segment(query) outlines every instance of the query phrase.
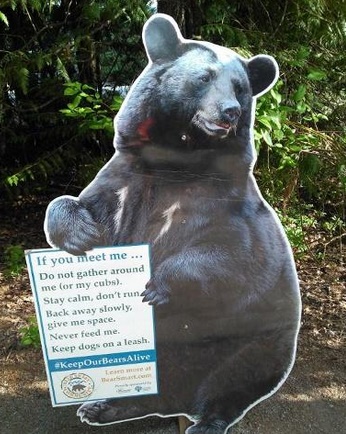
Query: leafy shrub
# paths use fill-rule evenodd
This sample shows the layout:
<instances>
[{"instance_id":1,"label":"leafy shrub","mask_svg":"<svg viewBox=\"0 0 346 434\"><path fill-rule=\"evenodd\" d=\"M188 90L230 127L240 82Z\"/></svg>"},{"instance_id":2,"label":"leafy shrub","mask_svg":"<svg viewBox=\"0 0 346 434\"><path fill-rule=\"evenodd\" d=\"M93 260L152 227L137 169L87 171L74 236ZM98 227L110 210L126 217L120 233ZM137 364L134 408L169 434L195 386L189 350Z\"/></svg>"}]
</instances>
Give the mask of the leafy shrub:
<instances>
[{"instance_id":1,"label":"leafy shrub","mask_svg":"<svg viewBox=\"0 0 346 434\"><path fill-rule=\"evenodd\" d=\"M120 95L114 95L110 102L108 103L105 98L101 97L100 93L90 86L79 82L70 82L65 85L64 95L72 99L65 109L61 109L60 112L67 117L74 118L79 120L79 127L82 131L93 130L102 130L111 138L113 135L113 120L114 114L120 109L123 99Z\"/></svg>"},{"instance_id":2,"label":"leafy shrub","mask_svg":"<svg viewBox=\"0 0 346 434\"><path fill-rule=\"evenodd\" d=\"M346 190L345 168L346 160L346 140L340 132L331 134L318 127L328 121L328 117L316 107L311 97L308 84L310 80L316 80L318 71L315 71L316 76L309 73L307 77L307 84L301 84L289 94L284 94L282 80L266 95L259 99L257 103L255 131L255 145L259 155L257 169L264 194L272 201L276 201L280 198L285 209L291 201L295 202L302 199L315 201L322 207L327 200L336 203L340 202ZM325 77L322 73L317 77Z\"/></svg>"},{"instance_id":3,"label":"leafy shrub","mask_svg":"<svg viewBox=\"0 0 346 434\"><path fill-rule=\"evenodd\" d=\"M5 268L4 272L5 276L10 276L14 277L21 274L25 266L25 258L23 248L21 245L11 245L6 247L4 251L4 260Z\"/></svg>"},{"instance_id":4,"label":"leafy shrub","mask_svg":"<svg viewBox=\"0 0 346 434\"><path fill-rule=\"evenodd\" d=\"M20 329L20 342L24 347L32 346L35 348L39 348L41 345L39 331L37 323L36 317L31 317L28 321L28 325Z\"/></svg>"}]
</instances>

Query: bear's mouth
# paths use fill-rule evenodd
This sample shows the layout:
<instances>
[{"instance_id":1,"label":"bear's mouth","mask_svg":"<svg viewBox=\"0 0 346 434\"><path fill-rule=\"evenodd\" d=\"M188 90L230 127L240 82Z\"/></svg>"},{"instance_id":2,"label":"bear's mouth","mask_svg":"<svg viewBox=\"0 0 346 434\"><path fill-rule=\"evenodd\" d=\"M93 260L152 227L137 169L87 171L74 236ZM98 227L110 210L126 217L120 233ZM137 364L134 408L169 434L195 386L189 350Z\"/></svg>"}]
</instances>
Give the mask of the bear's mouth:
<instances>
[{"instance_id":1,"label":"bear's mouth","mask_svg":"<svg viewBox=\"0 0 346 434\"><path fill-rule=\"evenodd\" d=\"M215 136L222 138L228 136L229 132L232 131L236 132L236 124L232 124L228 122L220 121L212 121L207 119L200 114L197 114L193 120L193 123L198 127L205 131L208 135Z\"/></svg>"}]
</instances>

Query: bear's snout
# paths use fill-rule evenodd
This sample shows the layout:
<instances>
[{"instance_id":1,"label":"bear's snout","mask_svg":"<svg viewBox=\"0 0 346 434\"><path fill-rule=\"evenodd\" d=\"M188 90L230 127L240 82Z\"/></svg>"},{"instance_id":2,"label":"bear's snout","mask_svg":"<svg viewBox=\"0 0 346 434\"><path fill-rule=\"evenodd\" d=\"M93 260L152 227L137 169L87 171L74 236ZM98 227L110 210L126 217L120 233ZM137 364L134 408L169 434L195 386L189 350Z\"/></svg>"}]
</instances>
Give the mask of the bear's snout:
<instances>
[{"instance_id":1,"label":"bear's snout","mask_svg":"<svg viewBox=\"0 0 346 434\"><path fill-rule=\"evenodd\" d=\"M230 126L236 126L237 123L241 115L241 108L239 103L227 103L222 105L222 116L224 121L230 124Z\"/></svg>"}]
</instances>

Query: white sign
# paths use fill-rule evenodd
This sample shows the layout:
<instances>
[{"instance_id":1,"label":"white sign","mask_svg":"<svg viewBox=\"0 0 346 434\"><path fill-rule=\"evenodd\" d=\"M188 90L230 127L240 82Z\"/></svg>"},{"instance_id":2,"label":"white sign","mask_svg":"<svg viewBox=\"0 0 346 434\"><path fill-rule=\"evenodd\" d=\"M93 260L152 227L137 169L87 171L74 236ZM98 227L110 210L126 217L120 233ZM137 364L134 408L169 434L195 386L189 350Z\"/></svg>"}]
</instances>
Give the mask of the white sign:
<instances>
[{"instance_id":1,"label":"white sign","mask_svg":"<svg viewBox=\"0 0 346 434\"><path fill-rule=\"evenodd\" d=\"M143 303L141 294L150 278L150 261L148 245L97 248L82 256L74 256L60 250L52 249L26 250L26 258L35 304L51 396L53 406L67 405L109 398L153 394L157 394L157 380L153 309L147 303Z\"/></svg>"}]
</instances>

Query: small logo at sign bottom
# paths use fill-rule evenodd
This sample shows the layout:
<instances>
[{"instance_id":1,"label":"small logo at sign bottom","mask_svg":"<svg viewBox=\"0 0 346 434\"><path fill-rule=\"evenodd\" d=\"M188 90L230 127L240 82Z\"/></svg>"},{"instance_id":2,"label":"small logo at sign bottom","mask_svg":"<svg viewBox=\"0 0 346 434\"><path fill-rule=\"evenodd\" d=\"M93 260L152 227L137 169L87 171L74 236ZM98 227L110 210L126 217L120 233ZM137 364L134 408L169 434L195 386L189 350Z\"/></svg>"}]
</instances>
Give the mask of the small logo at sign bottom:
<instances>
[{"instance_id":1,"label":"small logo at sign bottom","mask_svg":"<svg viewBox=\"0 0 346 434\"><path fill-rule=\"evenodd\" d=\"M64 394L68 397L78 399L87 397L93 393L94 387L94 383L92 379L88 375L81 373L74 373L67 376L62 380L61 384L61 388Z\"/></svg>"}]
</instances>

